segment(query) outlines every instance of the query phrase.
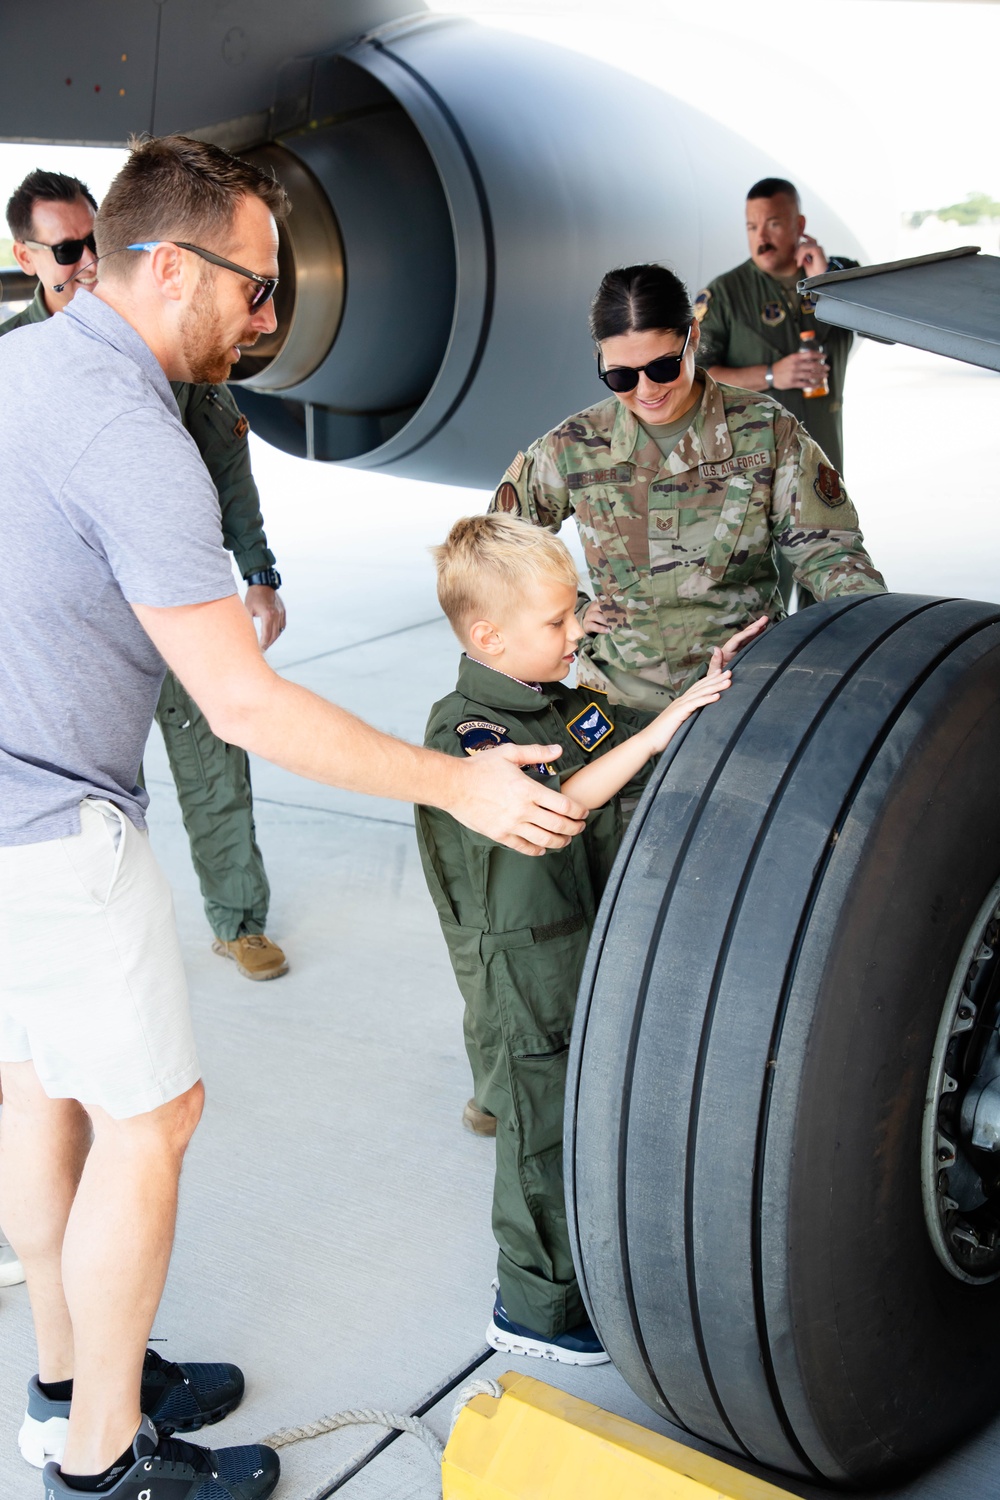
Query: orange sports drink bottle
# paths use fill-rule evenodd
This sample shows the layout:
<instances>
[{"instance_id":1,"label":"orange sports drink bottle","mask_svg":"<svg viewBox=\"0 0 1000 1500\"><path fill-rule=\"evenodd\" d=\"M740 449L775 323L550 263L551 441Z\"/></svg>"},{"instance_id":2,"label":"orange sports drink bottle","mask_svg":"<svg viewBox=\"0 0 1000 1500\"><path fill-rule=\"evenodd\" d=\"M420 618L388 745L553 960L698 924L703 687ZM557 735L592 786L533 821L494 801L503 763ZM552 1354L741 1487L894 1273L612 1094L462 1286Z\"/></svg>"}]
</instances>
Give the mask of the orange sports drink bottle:
<instances>
[{"instance_id":1,"label":"orange sports drink bottle","mask_svg":"<svg viewBox=\"0 0 1000 1500\"><path fill-rule=\"evenodd\" d=\"M816 343L816 332L812 329L802 330L800 337L800 351L805 352L815 352L821 355L824 353L823 346ZM821 384L808 388L804 388L802 393L805 398L815 398L829 395L829 386L828 377L824 375Z\"/></svg>"}]
</instances>

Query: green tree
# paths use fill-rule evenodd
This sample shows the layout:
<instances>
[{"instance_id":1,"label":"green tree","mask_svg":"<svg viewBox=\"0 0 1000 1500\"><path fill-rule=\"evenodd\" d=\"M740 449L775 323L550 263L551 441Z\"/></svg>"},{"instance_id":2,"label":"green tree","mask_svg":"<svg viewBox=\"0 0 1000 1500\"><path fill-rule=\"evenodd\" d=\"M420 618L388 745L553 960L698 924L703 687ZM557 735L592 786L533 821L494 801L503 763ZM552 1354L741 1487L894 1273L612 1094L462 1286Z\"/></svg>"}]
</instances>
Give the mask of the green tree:
<instances>
[{"instance_id":1,"label":"green tree","mask_svg":"<svg viewBox=\"0 0 1000 1500\"><path fill-rule=\"evenodd\" d=\"M1000 202L981 192L973 192L968 194L963 202L936 210L936 216L942 220L955 222L962 225L972 225L983 219L1000 219Z\"/></svg>"}]
</instances>

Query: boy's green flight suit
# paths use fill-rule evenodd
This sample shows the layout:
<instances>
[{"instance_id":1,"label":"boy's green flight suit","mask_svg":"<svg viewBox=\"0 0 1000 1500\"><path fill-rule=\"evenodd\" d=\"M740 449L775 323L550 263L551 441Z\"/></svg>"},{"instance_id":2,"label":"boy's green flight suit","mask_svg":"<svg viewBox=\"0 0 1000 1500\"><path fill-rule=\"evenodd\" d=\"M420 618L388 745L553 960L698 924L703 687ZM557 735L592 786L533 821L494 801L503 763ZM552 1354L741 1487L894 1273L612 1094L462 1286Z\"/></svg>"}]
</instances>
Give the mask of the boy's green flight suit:
<instances>
[{"instance_id":1,"label":"boy's green flight suit","mask_svg":"<svg viewBox=\"0 0 1000 1500\"><path fill-rule=\"evenodd\" d=\"M512 1320L549 1337L579 1325L587 1318L574 1273L567 1229L562 1170L563 1110L568 1046L580 977L597 907L623 833L618 798L589 815L585 831L564 848L535 858L519 854L467 829L441 810L418 806L415 817L422 862L465 1004L465 1038L479 1106L497 1116L493 1228L500 1250L498 1264L504 1308ZM564 753L550 768L529 768L528 773L556 790L563 779L649 723L650 715L609 705L604 694L547 683L539 691L463 656L456 690L432 708L424 744L457 757L500 743L561 745ZM636 791L649 777L652 761L628 788Z\"/></svg>"},{"instance_id":2,"label":"boy's green flight suit","mask_svg":"<svg viewBox=\"0 0 1000 1500\"><path fill-rule=\"evenodd\" d=\"M265 932L270 890L255 833L248 757L245 751L217 739L204 716L174 674L167 671L156 713L164 738L209 924L217 938L231 941L242 934ZM197 445L219 495L224 545L233 553L242 576L274 566L275 558L267 546L257 489L250 467L247 423L226 386L171 383L183 423ZM49 318L40 285L31 304L0 326L0 336L22 326Z\"/></svg>"}]
</instances>

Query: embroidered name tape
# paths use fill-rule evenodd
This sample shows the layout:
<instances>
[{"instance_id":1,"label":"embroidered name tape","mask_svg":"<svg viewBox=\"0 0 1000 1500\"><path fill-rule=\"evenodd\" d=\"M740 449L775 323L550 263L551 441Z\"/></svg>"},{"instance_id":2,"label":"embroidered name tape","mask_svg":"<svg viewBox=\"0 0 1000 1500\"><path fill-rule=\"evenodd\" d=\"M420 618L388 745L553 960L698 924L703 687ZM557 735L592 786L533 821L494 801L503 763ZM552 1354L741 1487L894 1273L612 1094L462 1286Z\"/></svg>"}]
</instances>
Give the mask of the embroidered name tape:
<instances>
[{"instance_id":1,"label":"embroidered name tape","mask_svg":"<svg viewBox=\"0 0 1000 1500\"><path fill-rule=\"evenodd\" d=\"M723 478L740 471L750 471L768 466L772 461L772 457L768 451L735 456L721 463L703 463L699 465L699 474L706 478Z\"/></svg>"},{"instance_id":2,"label":"embroidered name tape","mask_svg":"<svg viewBox=\"0 0 1000 1500\"><path fill-rule=\"evenodd\" d=\"M608 468L571 474L567 476L568 489L575 490L598 484L629 484L632 477L632 464L620 464Z\"/></svg>"},{"instance_id":3,"label":"embroidered name tape","mask_svg":"<svg viewBox=\"0 0 1000 1500\"><path fill-rule=\"evenodd\" d=\"M566 726L569 734L585 751L590 752L614 731L614 724L597 704L592 702Z\"/></svg>"}]
</instances>

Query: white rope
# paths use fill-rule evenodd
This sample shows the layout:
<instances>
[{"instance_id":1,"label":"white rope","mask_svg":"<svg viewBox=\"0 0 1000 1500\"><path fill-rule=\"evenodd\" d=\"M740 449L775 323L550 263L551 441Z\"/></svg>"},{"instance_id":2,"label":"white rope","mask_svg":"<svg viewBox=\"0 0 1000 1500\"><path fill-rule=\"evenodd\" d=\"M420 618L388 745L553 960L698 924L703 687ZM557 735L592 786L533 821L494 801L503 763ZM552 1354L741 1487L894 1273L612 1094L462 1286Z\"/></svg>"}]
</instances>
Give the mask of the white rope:
<instances>
[{"instance_id":1,"label":"white rope","mask_svg":"<svg viewBox=\"0 0 1000 1500\"><path fill-rule=\"evenodd\" d=\"M450 1427L452 1431L466 1404L478 1395L488 1395L496 1399L500 1399L504 1393L504 1389L498 1381L487 1377L477 1377L464 1386L459 1393L452 1410Z\"/></svg>"},{"instance_id":2,"label":"white rope","mask_svg":"<svg viewBox=\"0 0 1000 1500\"><path fill-rule=\"evenodd\" d=\"M312 1439L344 1427L355 1425L372 1425L411 1434L423 1442L440 1468L445 1448L429 1425L418 1417L372 1409L359 1408L345 1410L310 1423L278 1430L261 1440L263 1445L276 1449ZM465 1405L477 1395L484 1394L500 1399L504 1390L497 1381L486 1378L475 1378L462 1388L453 1407L451 1418L452 1429ZM335 1477L316 1488L307 1500L316 1500L329 1488Z\"/></svg>"}]
</instances>

